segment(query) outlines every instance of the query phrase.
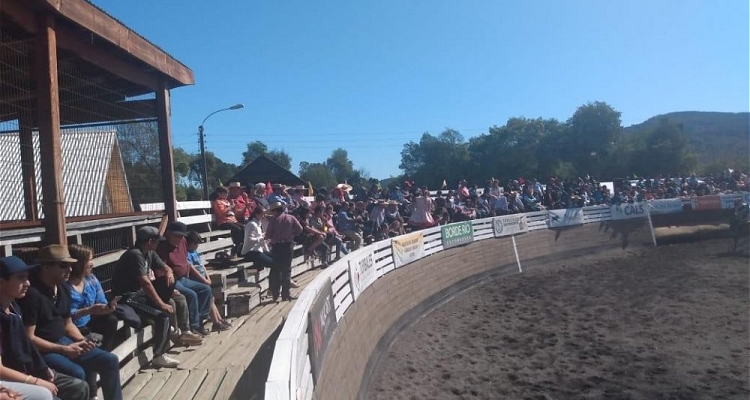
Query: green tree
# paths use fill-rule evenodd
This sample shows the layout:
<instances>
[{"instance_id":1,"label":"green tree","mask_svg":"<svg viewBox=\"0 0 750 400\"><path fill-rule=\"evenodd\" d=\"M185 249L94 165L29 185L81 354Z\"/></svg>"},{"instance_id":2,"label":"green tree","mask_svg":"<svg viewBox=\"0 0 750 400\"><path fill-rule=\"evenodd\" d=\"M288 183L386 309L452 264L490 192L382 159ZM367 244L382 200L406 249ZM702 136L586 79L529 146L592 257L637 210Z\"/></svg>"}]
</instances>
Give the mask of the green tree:
<instances>
[{"instance_id":1,"label":"green tree","mask_svg":"<svg viewBox=\"0 0 750 400\"><path fill-rule=\"evenodd\" d=\"M268 147L264 142L258 141L247 143L246 149L242 154L243 160L240 167L243 167L255 160L259 156L264 155L277 163L287 170L291 170L291 157L284 149L275 149L269 151Z\"/></svg>"},{"instance_id":2,"label":"green tree","mask_svg":"<svg viewBox=\"0 0 750 400\"><path fill-rule=\"evenodd\" d=\"M622 131L621 114L605 102L597 101L580 106L568 121L569 128L568 132L569 136L567 146L569 160L573 161L579 173L585 171L596 176L601 174L601 165L605 163L612 147L618 140Z\"/></svg>"},{"instance_id":3,"label":"green tree","mask_svg":"<svg viewBox=\"0 0 750 400\"><path fill-rule=\"evenodd\" d=\"M300 162L300 177L302 180L309 181L315 188L324 187L329 189L336 185L336 179L329 167L322 163L316 163Z\"/></svg>"},{"instance_id":4,"label":"green tree","mask_svg":"<svg viewBox=\"0 0 750 400\"><path fill-rule=\"evenodd\" d=\"M246 144L246 150L242 154L243 159L241 165L243 167L253 161L258 157L267 153L268 153L268 148L266 144L260 141L255 141Z\"/></svg>"},{"instance_id":5,"label":"green tree","mask_svg":"<svg viewBox=\"0 0 750 400\"><path fill-rule=\"evenodd\" d=\"M274 149L268 152L266 156L277 163L284 168L291 171L292 160L290 155L283 150Z\"/></svg>"},{"instance_id":6,"label":"green tree","mask_svg":"<svg viewBox=\"0 0 750 400\"><path fill-rule=\"evenodd\" d=\"M210 193L215 188L220 185L226 184L228 180L238 171L238 167L233 164L224 162L212 152L206 150L205 155L207 168L208 182L208 189ZM201 176L203 164L201 157L195 157L190 166L191 175L196 176Z\"/></svg>"},{"instance_id":7,"label":"green tree","mask_svg":"<svg viewBox=\"0 0 750 400\"><path fill-rule=\"evenodd\" d=\"M451 129L447 129L436 137L426 132L422 136L419 143L411 142L405 144L401 152L402 160L398 168L403 170L405 175L419 183L438 188L444 179L450 182L456 182L460 179L466 177L471 165L469 156L468 145L458 131Z\"/></svg>"},{"instance_id":8,"label":"green tree","mask_svg":"<svg viewBox=\"0 0 750 400\"><path fill-rule=\"evenodd\" d=\"M350 181L354 174L353 162L348 159L348 152L342 148L336 148L332 153L330 157L326 160L326 166L330 168L335 177L338 182Z\"/></svg>"}]
</instances>

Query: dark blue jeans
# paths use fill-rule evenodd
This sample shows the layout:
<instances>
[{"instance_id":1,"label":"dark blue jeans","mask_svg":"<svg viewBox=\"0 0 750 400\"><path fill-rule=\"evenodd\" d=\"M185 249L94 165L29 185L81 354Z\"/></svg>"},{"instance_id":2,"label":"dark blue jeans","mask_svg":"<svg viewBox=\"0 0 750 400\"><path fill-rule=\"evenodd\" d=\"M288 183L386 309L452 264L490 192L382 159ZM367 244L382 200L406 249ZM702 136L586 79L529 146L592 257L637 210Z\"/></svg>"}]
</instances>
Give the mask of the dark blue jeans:
<instances>
[{"instance_id":1,"label":"dark blue jeans","mask_svg":"<svg viewBox=\"0 0 750 400\"><path fill-rule=\"evenodd\" d=\"M187 301L189 316L189 321L191 329L195 329L201 327L202 318L207 318L210 312L211 304L213 300L211 287L203 283L191 280L186 277L176 279L175 289L185 296Z\"/></svg>"},{"instance_id":2,"label":"dark blue jeans","mask_svg":"<svg viewBox=\"0 0 750 400\"><path fill-rule=\"evenodd\" d=\"M72 360L61 354L53 353L44 354L43 358L52 369L81 380L86 381L86 372L96 372L100 377L104 400L123 400L119 371L119 360L117 356L99 348L95 348L77 358ZM64 336L57 342L62 345L69 345L74 341Z\"/></svg>"},{"instance_id":3,"label":"dark blue jeans","mask_svg":"<svg viewBox=\"0 0 750 400\"><path fill-rule=\"evenodd\" d=\"M250 251L243 256L246 261L254 262L253 267L259 270L263 270L266 266L270 268L273 263L273 259L271 257L269 253L262 252L256 251Z\"/></svg>"}]
</instances>

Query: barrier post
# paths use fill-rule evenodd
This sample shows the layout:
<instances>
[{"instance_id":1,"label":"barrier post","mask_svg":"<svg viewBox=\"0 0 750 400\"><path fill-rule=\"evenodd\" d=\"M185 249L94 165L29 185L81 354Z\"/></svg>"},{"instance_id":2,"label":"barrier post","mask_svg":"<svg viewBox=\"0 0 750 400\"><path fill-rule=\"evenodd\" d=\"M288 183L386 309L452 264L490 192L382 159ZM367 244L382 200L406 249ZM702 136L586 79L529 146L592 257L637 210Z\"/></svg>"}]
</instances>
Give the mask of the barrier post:
<instances>
[{"instance_id":1,"label":"barrier post","mask_svg":"<svg viewBox=\"0 0 750 400\"><path fill-rule=\"evenodd\" d=\"M657 243L656 239L653 225L651 215L651 205L649 202L647 209L647 216L649 224L650 230L651 235L654 247L657 247Z\"/></svg>"},{"instance_id":2,"label":"barrier post","mask_svg":"<svg viewBox=\"0 0 750 400\"><path fill-rule=\"evenodd\" d=\"M512 237L511 235L514 250L515 256L517 263L520 274L521 273L523 272L521 266L520 259L518 254L516 242L515 237L515 235L513 235Z\"/></svg>"}]
</instances>

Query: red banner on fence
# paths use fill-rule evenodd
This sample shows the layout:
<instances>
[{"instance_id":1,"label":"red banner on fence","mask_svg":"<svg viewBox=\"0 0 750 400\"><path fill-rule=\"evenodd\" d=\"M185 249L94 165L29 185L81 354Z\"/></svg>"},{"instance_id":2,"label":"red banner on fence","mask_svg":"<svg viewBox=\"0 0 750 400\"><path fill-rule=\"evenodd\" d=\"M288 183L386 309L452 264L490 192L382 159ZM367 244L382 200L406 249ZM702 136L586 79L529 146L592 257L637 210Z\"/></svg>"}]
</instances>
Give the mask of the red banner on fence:
<instances>
[{"instance_id":1,"label":"red banner on fence","mask_svg":"<svg viewBox=\"0 0 750 400\"><path fill-rule=\"evenodd\" d=\"M694 210L718 210L722 209L722 201L720 196L700 196L694 198L696 206Z\"/></svg>"}]
</instances>

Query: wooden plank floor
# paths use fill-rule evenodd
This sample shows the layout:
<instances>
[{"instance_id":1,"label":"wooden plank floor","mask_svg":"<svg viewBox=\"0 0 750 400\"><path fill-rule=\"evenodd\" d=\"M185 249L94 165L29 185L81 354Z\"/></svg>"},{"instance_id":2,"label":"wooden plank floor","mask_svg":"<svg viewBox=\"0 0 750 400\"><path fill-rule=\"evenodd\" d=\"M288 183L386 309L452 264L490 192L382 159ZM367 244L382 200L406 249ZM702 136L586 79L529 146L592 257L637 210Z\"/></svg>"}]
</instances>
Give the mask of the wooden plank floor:
<instances>
[{"instance_id":1,"label":"wooden plank floor","mask_svg":"<svg viewBox=\"0 0 750 400\"><path fill-rule=\"evenodd\" d=\"M249 396L244 385L239 396L234 392L249 365L266 341L283 323L294 302L283 302L275 303L264 300L261 305L251 310L248 314L232 320L232 329L222 332L213 332L206 338L201 346L172 348L168 354L182 362L177 369L162 369L144 368L123 387L124 399L189 400L208 400L243 399ZM314 279L320 270L316 269L295 277L301 289L292 289L293 296ZM255 393L263 388L252 388Z\"/></svg>"}]
</instances>

